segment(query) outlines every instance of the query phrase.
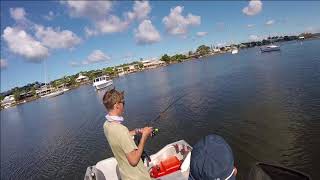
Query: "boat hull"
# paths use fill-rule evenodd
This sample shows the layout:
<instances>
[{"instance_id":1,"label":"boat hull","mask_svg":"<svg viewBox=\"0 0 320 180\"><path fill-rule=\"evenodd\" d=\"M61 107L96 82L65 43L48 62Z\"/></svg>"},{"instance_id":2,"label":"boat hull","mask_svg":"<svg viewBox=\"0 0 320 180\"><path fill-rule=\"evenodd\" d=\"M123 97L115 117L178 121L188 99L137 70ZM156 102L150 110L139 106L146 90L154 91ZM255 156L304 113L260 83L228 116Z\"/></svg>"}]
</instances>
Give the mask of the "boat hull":
<instances>
[{"instance_id":1,"label":"boat hull","mask_svg":"<svg viewBox=\"0 0 320 180\"><path fill-rule=\"evenodd\" d=\"M42 97L50 98L53 97L58 96L64 93L64 91L57 91L55 92L54 92L41 96Z\"/></svg>"},{"instance_id":2,"label":"boat hull","mask_svg":"<svg viewBox=\"0 0 320 180\"><path fill-rule=\"evenodd\" d=\"M108 87L112 85L113 84L112 80L110 80L103 83L97 84L94 85L94 86L96 89L97 90L103 89Z\"/></svg>"},{"instance_id":3,"label":"boat hull","mask_svg":"<svg viewBox=\"0 0 320 180\"><path fill-rule=\"evenodd\" d=\"M280 47L278 46L276 47L269 48L271 47L260 48L261 52L269 52L276 51L280 51Z\"/></svg>"},{"instance_id":4,"label":"boat hull","mask_svg":"<svg viewBox=\"0 0 320 180\"><path fill-rule=\"evenodd\" d=\"M231 52L231 54L237 54L238 53L238 49L233 49Z\"/></svg>"}]
</instances>

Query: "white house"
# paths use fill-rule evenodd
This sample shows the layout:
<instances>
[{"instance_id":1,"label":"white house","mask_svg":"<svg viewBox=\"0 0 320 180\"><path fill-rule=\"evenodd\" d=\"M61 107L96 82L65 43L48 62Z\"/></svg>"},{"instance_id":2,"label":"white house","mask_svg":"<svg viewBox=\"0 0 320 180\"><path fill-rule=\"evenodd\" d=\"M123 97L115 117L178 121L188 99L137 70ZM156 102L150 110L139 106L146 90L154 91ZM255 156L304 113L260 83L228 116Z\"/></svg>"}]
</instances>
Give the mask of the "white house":
<instances>
[{"instance_id":1,"label":"white house","mask_svg":"<svg viewBox=\"0 0 320 180\"><path fill-rule=\"evenodd\" d=\"M159 66L162 66L166 64L164 61L158 60L153 61L147 60L143 61L142 60L143 66L143 68L155 68Z\"/></svg>"},{"instance_id":2,"label":"white house","mask_svg":"<svg viewBox=\"0 0 320 180\"><path fill-rule=\"evenodd\" d=\"M14 105L16 101L15 100L14 95L8 95L10 96L6 96L1 102L1 105L5 107L6 108Z\"/></svg>"},{"instance_id":3,"label":"white house","mask_svg":"<svg viewBox=\"0 0 320 180\"><path fill-rule=\"evenodd\" d=\"M78 78L76 78L76 82L78 82L78 83L87 81L90 79L88 77L83 75L80 73L79 74Z\"/></svg>"},{"instance_id":4,"label":"white house","mask_svg":"<svg viewBox=\"0 0 320 180\"><path fill-rule=\"evenodd\" d=\"M116 70L119 76L123 76L125 73L124 68L122 67L118 67Z\"/></svg>"},{"instance_id":5,"label":"white house","mask_svg":"<svg viewBox=\"0 0 320 180\"><path fill-rule=\"evenodd\" d=\"M126 68L126 72L129 73L135 72L139 69L139 65L138 64L135 64L131 65L124 67Z\"/></svg>"}]
</instances>

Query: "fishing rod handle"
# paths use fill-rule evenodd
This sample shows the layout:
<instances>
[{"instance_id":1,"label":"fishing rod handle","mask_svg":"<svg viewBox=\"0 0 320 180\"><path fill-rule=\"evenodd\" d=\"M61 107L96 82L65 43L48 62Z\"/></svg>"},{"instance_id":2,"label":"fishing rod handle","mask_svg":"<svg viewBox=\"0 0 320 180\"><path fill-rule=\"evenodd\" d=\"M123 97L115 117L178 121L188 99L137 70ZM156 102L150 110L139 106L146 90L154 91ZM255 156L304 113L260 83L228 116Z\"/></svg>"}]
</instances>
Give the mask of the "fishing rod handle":
<instances>
[{"instance_id":1,"label":"fishing rod handle","mask_svg":"<svg viewBox=\"0 0 320 180\"><path fill-rule=\"evenodd\" d=\"M153 128L151 135L151 137L155 136L159 131L159 129L157 128ZM136 128L135 131L136 134L142 134L142 128Z\"/></svg>"}]
</instances>

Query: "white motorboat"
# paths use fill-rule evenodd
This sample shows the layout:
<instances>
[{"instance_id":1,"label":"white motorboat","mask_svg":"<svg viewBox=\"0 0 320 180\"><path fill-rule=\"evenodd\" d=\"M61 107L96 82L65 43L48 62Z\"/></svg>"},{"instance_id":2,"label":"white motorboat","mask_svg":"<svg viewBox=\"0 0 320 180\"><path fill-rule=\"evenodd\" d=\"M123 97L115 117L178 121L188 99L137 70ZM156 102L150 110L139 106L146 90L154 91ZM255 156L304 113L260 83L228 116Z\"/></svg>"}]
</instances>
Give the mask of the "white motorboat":
<instances>
[{"instance_id":1,"label":"white motorboat","mask_svg":"<svg viewBox=\"0 0 320 180\"><path fill-rule=\"evenodd\" d=\"M53 97L58 96L64 93L64 91L62 90L58 90L56 91L52 91L48 93L41 96L41 97L45 97L49 98Z\"/></svg>"},{"instance_id":2,"label":"white motorboat","mask_svg":"<svg viewBox=\"0 0 320 180\"><path fill-rule=\"evenodd\" d=\"M261 52L267 52L276 51L280 51L280 46L274 45L270 45L260 48Z\"/></svg>"},{"instance_id":3,"label":"white motorboat","mask_svg":"<svg viewBox=\"0 0 320 180\"><path fill-rule=\"evenodd\" d=\"M150 156L150 161L145 160L144 166L148 169L151 179L156 180L189 180L191 171L193 179L196 177L203 176L206 180L209 177L219 177L214 179L235 179L237 170L233 165L234 162L232 152L229 145L220 137L216 135L209 135L199 141L194 147L195 154L191 158L192 148L186 141L182 140L169 144L156 153ZM298 171L277 165L258 162L250 171L248 180L255 180L268 179L272 180L281 179L287 179L312 180L308 175ZM113 157L100 161L95 165L87 168L84 180L121 180L119 168L117 164L117 160ZM229 166L233 167L231 172L226 172ZM194 170L189 170L191 165ZM225 178L219 178L221 177L227 177Z\"/></svg>"},{"instance_id":4,"label":"white motorboat","mask_svg":"<svg viewBox=\"0 0 320 180\"><path fill-rule=\"evenodd\" d=\"M64 93L64 91L60 89L56 89L52 87L51 86L46 84L47 85L42 86L39 90L36 90L36 94L41 97L48 97L46 98L54 97L60 95Z\"/></svg>"},{"instance_id":5,"label":"white motorboat","mask_svg":"<svg viewBox=\"0 0 320 180\"><path fill-rule=\"evenodd\" d=\"M149 169L150 176L154 179L169 180L188 180L190 168L190 164L191 152L192 148L185 140L181 140L176 142L169 144L164 147L156 153L150 156L150 163L146 159L144 164L147 169ZM119 180L120 178L119 172L116 159L113 157L107 159L99 161L95 166L88 167L84 178L85 180L89 180L93 179L98 180Z\"/></svg>"},{"instance_id":6,"label":"white motorboat","mask_svg":"<svg viewBox=\"0 0 320 180\"><path fill-rule=\"evenodd\" d=\"M238 53L238 49L237 48L233 48L235 49L232 49L231 54L237 54Z\"/></svg>"},{"instance_id":7,"label":"white motorboat","mask_svg":"<svg viewBox=\"0 0 320 180\"><path fill-rule=\"evenodd\" d=\"M113 82L110 78L110 77L105 75L103 76L97 77L95 80L94 78L93 85L96 89L97 90L99 90L107 87L112 85L113 83Z\"/></svg>"}]
</instances>

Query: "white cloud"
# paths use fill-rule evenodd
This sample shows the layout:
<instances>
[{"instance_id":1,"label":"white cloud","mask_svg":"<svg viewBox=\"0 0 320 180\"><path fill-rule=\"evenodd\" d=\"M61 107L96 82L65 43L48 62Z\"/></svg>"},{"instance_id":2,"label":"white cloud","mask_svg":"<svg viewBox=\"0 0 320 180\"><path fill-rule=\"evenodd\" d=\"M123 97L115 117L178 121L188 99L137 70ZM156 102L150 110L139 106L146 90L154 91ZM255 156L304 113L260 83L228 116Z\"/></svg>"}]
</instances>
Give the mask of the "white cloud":
<instances>
[{"instance_id":1,"label":"white cloud","mask_svg":"<svg viewBox=\"0 0 320 180\"><path fill-rule=\"evenodd\" d=\"M269 20L264 24L269 25L273 25L275 22L275 20Z\"/></svg>"},{"instance_id":2,"label":"white cloud","mask_svg":"<svg viewBox=\"0 0 320 180\"><path fill-rule=\"evenodd\" d=\"M197 32L197 36L200 37L206 36L208 33L209 32Z\"/></svg>"},{"instance_id":3,"label":"white cloud","mask_svg":"<svg viewBox=\"0 0 320 180\"><path fill-rule=\"evenodd\" d=\"M92 29L86 26L85 28L84 26L84 30L87 38L88 37L98 35L99 33L96 29Z\"/></svg>"},{"instance_id":4,"label":"white cloud","mask_svg":"<svg viewBox=\"0 0 320 180\"><path fill-rule=\"evenodd\" d=\"M148 18L148 14L151 12L151 8L148 1L135 1L133 8L133 12L128 12L127 14L129 19L132 20L136 19L141 20Z\"/></svg>"},{"instance_id":5,"label":"white cloud","mask_svg":"<svg viewBox=\"0 0 320 180\"><path fill-rule=\"evenodd\" d=\"M96 22L96 26L99 32L104 33L111 33L120 32L124 31L128 27L130 23L127 21L122 21L119 17L112 15L111 15L106 19L100 20Z\"/></svg>"},{"instance_id":6,"label":"white cloud","mask_svg":"<svg viewBox=\"0 0 320 180\"><path fill-rule=\"evenodd\" d=\"M49 55L48 48L47 48L41 44L42 43L38 41L28 34L23 30L17 29L19 28L5 27L4 31L2 36L8 45L10 51L17 54L22 56L34 62L36 62L42 59L47 57Z\"/></svg>"},{"instance_id":7,"label":"white cloud","mask_svg":"<svg viewBox=\"0 0 320 180\"><path fill-rule=\"evenodd\" d=\"M56 16L53 11L49 11L49 13L48 14L43 16L43 18L49 21L54 20L52 19Z\"/></svg>"},{"instance_id":8,"label":"white cloud","mask_svg":"<svg viewBox=\"0 0 320 180\"><path fill-rule=\"evenodd\" d=\"M111 59L108 55L104 53L100 50L94 50L87 58L86 60L81 63L85 65L88 64L90 64L102 62L106 61Z\"/></svg>"},{"instance_id":9,"label":"white cloud","mask_svg":"<svg viewBox=\"0 0 320 180\"><path fill-rule=\"evenodd\" d=\"M318 27L319 28L316 27L310 26L306 28L305 31L309 33L319 33L320 32L320 28Z\"/></svg>"},{"instance_id":10,"label":"white cloud","mask_svg":"<svg viewBox=\"0 0 320 180\"><path fill-rule=\"evenodd\" d=\"M261 13L262 7L262 2L259 0L250 0L250 1L247 7L244 7L242 10L243 13L247 15L252 16L258 14L260 11Z\"/></svg>"},{"instance_id":11,"label":"white cloud","mask_svg":"<svg viewBox=\"0 0 320 180\"><path fill-rule=\"evenodd\" d=\"M248 28L252 28L256 26L253 24L248 24L247 26Z\"/></svg>"},{"instance_id":12,"label":"white cloud","mask_svg":"<svg viewBox=\"0 0 320 180\"><path fill-rule=\"evenodd\" d=\"M185 7L179 6L176 7L170 10L170 14L162 19L162 21L165 25L167 32L174 35L185 35L189 26L193 26L200 25L201 21L201 17L200 16L196 16L192 14L189 13L188 15L184 17L182 14L183 8Z\"/></svg>"},{"instance_id":13,"label":"white cloud","mask_svg":"<svg viewBox=\"0 0 320 180\"><path fill-rule=\"evenodd\" d=\"M72 61L69 63L71 67L76 67L80 66L80 63Z\"/></svg>"},{"instance_id":14,"label":"white cloud","mask_svg":"<svg viewBox=\"0 0 320 180\"><path fill-rule=\"evenodd\" d=\"M151 11L151 7L148 1L135 1L133 6L132 11L126 12L124 13L122 18L111 13L112 9L113 3L112 1L61 1L61 4L65 5L69 9L69 13L70 17L80 17L90 19L92 23L92 27L85 27L84 31L87 37L93 36L101 34L107 34L112 33L121 32L127 29L131 23L135 20L142 20L147 19L149 14Z\"/></svg>"},{"instance_id":15,"label":"white cloud","mask_svg":"<svg viewBox=\"0 0 320 180\"><path fill-rule=\"evenodd\" d=\"M259 39L260 38L256 35L250 35L249 38L250 41L258 41Z\"/></svg>"},{"instance_id":16,"label":"white cloud","mask_svg":"<svg viewBox=\"0 0 320 180\"><path fill-rule=\"evenodd\" d=\"M0 68L2 69L6 69L8 65L7 60L3 59L1 59L0 62Z\"/></svg>"},{"instance_id":17,"label":"white cloud","mask_svg":"<svg viewBox=\"0 0 320 180\"><path fill-rule=\"evenodd\" d=\"M69 9L69 15L72 17L83 17L93 19L99 19L105 17L111 11L112 5L112 1L61 1L61 3L66 5Z\"/></svg>"},{"instance_id":18,"label":"white cloud","mask_svg":"<svg viewBox=\"0 0 320 180\"><path fill-rule=\"evenodd\" d=\"M20 7L16 8L10 8L10 16L16 21L21 21L26 20L25 15L26 17L26 13L24 9L25 8L21 8Z\"/></svg>"},{"instance_id":19,"label":"white cloud","mask_svg":"<svg viewBox=\"0 0 320 180\"><path fill-rule=\"evenodd\" d=\"M81 40L76 34L71 31L67 30L60 30L59 28L55 29L48 27L44 28L44 27L40 25L36 25L35 28L36 31L35 36L39 39L41 40L42 44L48 47L57 49L58 48L71 48L80 43L82 41Z\"/></svg>"},{"instance_id":20,"label":"white cloud","mask_svg":"<svg viewBox=\"0 0 320 180\"><path fill-rule=\"evenodd\" d=\"M144 20L139 24L138 29L135 30L135 37L138 44L150 44L158 42L161 40L160 34L159 33L154 26L153 26L151 21L149 20Z\"/></svg>"}]
</instances>

